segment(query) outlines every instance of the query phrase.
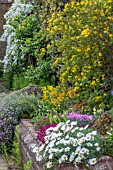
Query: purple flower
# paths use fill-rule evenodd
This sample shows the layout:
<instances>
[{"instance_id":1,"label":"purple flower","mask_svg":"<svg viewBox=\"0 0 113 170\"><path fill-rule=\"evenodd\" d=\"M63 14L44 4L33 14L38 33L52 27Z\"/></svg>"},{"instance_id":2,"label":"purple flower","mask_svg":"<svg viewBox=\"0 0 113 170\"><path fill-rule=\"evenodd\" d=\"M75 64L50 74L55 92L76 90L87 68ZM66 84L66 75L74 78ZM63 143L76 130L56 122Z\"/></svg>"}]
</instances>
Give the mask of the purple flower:
<instances>
[{"instance_id":1,"label":"purple flower","mask_svg":"<svg viewBox=\"0 0 113 170\"><path fill-rule=\"evenodd\" d=\"M72 113L68 113L67 118L68 116L68 119L82 121L90 121L92 124L93 120L93 116L91 115L84 114L80 114L75 112L70 112Z\"/></svg>"}]
</instances>

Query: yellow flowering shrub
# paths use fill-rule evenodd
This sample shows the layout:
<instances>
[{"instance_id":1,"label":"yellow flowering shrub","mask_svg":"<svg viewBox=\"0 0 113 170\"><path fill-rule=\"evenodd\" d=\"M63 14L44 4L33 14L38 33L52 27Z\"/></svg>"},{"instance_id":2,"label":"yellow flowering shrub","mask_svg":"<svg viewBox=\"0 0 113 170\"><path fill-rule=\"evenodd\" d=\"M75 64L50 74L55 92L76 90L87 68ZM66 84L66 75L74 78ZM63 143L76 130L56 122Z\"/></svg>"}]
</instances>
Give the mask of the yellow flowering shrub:
<instances>
[{"instance_id":1,"label":"yellow flowering shrub","mask_svg":"<svg viewBox=\"0 0 113 170\"><path fill-rule=\"evenodd\" d=\"M87 101L88 108L94 107L95 103L99 107L109 108L110 94L111 87L108 84L107 79L113 77L112 73L113 53L113 14L112 10L113 4L112 0L97 0L99 1L91 0L81 0L81 2L77 2L73 0L71 2L66 4L63 11L61 11L57 14L53 13L48 21L48 26L46 30L47 38L52 41L47 45L48 53L52 54L52 64L53 69L57 68L58 71L57 74L60 80L61 87L67 87L65 94L68 94L68 97L71 98L76 102Z\"/></svg>"}]
</instances>

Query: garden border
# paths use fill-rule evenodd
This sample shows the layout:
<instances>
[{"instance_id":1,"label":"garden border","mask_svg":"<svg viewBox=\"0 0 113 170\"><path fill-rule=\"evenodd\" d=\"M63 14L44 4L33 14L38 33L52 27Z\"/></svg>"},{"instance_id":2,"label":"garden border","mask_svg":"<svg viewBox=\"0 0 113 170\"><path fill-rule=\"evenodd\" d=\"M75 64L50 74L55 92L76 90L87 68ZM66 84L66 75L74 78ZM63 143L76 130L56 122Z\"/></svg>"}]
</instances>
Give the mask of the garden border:
<instances>
[{"instance_id":1,"label":"garden border","mask_svg":"<svg viewBox=\"0 0 113 170\"><path fill-rule=\"evenodd\" d=\"M19 126L20 128L20 145L22 156L22 164L24 165L27 161L31 160L32 161L31 170L43 170L44 166L44 162L37 163L36 160L35 153L33 153L33 148L35 147L39 147L39 143L36 141L36 137L37 135L34 127L33 124L31 124L29 119L22 119L20 122ZM90 166L91 170L113 170L113 158L112 158L108 156L104 156L100 157L97 164L93 166ZM57 167L54 168L54 170L86 170L83 166L75 167L71 164L62 164L61 166Z\"/></svg>"}]
</instances>

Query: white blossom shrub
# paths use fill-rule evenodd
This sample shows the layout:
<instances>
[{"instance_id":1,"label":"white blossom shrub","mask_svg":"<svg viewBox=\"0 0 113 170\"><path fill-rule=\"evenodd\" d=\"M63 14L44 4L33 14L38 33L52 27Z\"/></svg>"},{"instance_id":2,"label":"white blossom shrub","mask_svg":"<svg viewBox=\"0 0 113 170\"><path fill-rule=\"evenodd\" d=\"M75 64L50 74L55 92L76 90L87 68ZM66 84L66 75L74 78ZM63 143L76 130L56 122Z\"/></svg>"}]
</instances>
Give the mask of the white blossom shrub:
<instances>
[{"instance_id":1,"label":"white blossom shrub","mask_svg":"<svg viewBox=\"0 0 113 170\"><path fill-rule=\"evenodd\" d=\"M20 39L16 39L15 34L16 28L20 26L18 25L21 24L22 20L26 18L26 17L33 9L33 5L31 4L25 4L24 1L20 0L15 0L14 2L7 13L4 16L6 23L3 28L4 30L4 32L0 39L0 41L7 41L6 54L4 58L4 72L8 72L13 70L11 69L15 66L20 65L19 60L23 60L25 56L26 52L24 50L21 56L19 56L19 51L21 48L22 47L17 45L19 40Z\"/></svg>"},{"instance_id":2,"label":"white blossom shrub","mask_svg":"<svg viewBox=\"0 0 113 170\"><path fill-rule=\"evenodd\" d=\"M50 128L46 130L46 136L44 137L45 141L45 143L41 145L41 147L40 148L36 147L33 150L34 153L36 153L36 160L39 161L45 160L47 162L46 167L49 168L50 168L59 164L64 163L73 163L75 166L80 163L85 163L87 166L87 164L92 165L96 164L97 160L97 156L101 156L103 152L102 149L102 141L97 133L97 132L90 128L89 129L87 124L83 129L83 127L79 127L77 126L77 122L75 121L70 122L70 120L68 120L68 121L64 123L64 122L59 123L56 127L50 127Z\"/></svg>"}]
</instances>

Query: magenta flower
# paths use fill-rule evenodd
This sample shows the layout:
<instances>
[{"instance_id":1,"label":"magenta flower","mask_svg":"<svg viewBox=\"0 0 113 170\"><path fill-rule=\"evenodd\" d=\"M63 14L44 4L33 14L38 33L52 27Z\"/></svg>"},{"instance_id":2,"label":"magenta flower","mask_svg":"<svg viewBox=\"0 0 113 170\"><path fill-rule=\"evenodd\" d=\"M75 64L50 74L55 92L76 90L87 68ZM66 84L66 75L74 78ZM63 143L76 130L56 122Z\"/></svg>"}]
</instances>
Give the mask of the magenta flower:
<instances>
[{"instance_id":1,"label":"magenta flower","mask_svg":"<svg viewBox=\"0 0 113 170\"><path fill-rule=\"evenodd\" d=\"M43 125L42 128L37 131L37 138L40 142L44 144L45 142L44 138L46 135L46 130L51 127L56 127L58 125L56 124L50 124L48 125Z\"/></svg>"}]
</instances>

